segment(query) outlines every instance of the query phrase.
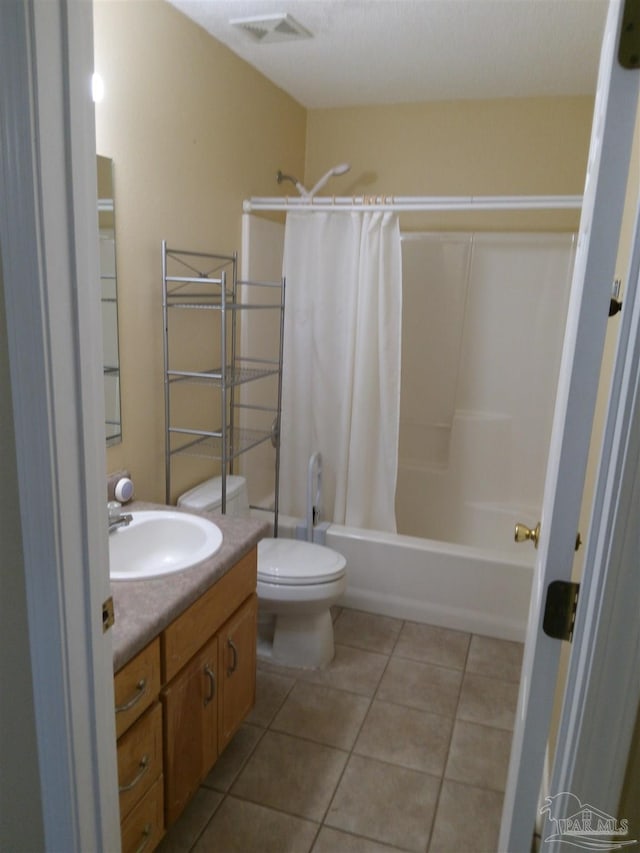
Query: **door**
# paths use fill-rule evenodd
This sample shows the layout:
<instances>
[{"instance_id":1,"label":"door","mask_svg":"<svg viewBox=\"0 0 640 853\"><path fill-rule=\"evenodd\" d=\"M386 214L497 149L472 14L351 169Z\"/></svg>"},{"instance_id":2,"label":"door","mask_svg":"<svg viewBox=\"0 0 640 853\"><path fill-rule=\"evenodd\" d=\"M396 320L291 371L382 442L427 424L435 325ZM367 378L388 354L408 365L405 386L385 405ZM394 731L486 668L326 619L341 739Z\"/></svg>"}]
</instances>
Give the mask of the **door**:
<instances>
[{"instance_id":1,"label":"door","mask_svg":"<svg viewBox=\"0 0 640 853\"><path fill-rule=\"evenodd\" d=\"M165 807L167 828L177 819L214 763L218 755L217 737L218 717L218 678L217 669L218 641L215 635L202 648L161 693L164 713L164 758L166 793Z\"/></svg>"},{"instance_id":2,"label":"door","mask_svg":"<svg viewBox=\"0 0 640 853\"><path fill-rule=\"evenodd\" d=\"M221 630L219 637L219 665L221 692L219 715L219 736L218 743L220 753L224 750L255 702L256 664L257 597L253 594L236 612Z\"/></svg>"},{"instance_id":3,"label":"door","mask_svg":"<svg viewBox=\"0 0 640 853\"><path fill-rule=\"evenodd\" d=\"M555 580L570 581L577 530L619 234L638 96L638 71L625 70L617 63L618 39L622 16L621 3L611 0L603 42L584 197L564 347L562 357L542 509L540 531L515 728L503 812L499 849L515 853L528 852L531 848L561 644L544 633L542 623L548 584Z\"/></svg>"}]
</instances>

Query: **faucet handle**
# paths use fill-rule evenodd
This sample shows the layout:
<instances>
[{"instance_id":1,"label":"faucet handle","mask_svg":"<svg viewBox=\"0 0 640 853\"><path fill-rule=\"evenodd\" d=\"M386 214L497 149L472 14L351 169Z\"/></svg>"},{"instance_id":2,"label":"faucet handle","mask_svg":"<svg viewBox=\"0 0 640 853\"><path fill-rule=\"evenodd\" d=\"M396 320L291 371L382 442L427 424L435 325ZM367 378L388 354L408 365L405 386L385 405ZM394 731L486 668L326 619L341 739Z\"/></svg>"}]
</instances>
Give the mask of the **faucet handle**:
<instances>
[{"instance_id":1,"label":"faucet handle","mask_svg":"<svg viewBox=\"0 0 640 853\"><path fill-rule=\"evenodd\" d=\"M109 521L119 518L121 513L121 508L122 504L118 501L109 501L107 504L108 517Z\"/></svg>"}]
</instances>

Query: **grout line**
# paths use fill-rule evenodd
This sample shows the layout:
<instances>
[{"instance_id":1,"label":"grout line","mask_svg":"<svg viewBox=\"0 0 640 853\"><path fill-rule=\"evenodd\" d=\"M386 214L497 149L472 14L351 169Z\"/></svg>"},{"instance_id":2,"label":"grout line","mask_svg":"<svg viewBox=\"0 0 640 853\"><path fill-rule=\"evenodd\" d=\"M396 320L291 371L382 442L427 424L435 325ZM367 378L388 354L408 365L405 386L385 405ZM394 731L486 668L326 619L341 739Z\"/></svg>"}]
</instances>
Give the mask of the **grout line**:
<instances>
[{"instance_id":1,"label":"grout line","mask_svg":"<svg viewBox=\"0 0 640 853\"><path fill-rule=\"evenodd\" d=\"M323 815L318 835L325 824L326 819L330 811L347 768L354 753L353 751L371 710L373 704L376 699L379 686L383 679L391 658L391 653L389 653L384 667L377 682L375 689L370 697L368 697L368 706L356 733L351 746L348 752L347 760L333 790L333 792Z\"/></svg>"},{"instance_id":2,"label":"grout line","mask_svg":"<svg viewBox=\"0 0 640 853\"><path fill-rule=\"evenodd\" d=\"M472 635L470 635L465 656L464 666L458 690L458 694L446 754L435 804L425 852L428 853L430 847L432 842L445 778L446 771L448 765L453 737L456 725L466 670L469 657Z\"/></svg>"}]
</instances>

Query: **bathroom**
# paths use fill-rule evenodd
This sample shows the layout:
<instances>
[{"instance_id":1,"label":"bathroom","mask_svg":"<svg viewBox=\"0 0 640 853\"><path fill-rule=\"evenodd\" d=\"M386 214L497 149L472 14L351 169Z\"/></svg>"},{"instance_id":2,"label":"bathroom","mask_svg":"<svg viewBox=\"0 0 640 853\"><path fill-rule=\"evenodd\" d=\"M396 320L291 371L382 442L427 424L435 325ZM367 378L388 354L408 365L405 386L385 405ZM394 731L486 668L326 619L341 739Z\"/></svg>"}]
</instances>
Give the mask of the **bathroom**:
<instances>
[{"instance_id":1,"label":"bathroom","mask_svg":"<svg viewBox=\"0 0 640 853\"><path fill-rule=\"evenodd\" d=\"M118 65L107 75L114 100L105 99L98 113L98 149L114 158L119 223L125 239L118 250L119 276L136 286L122 286L121 341L123 401L123 443L109 449L107 469L131 467L140 495L153 500L163 500L161 337L158 327L158 240L169 233L177 243L207 245L240 246L239 211L242 199L250 195L270 195L273 191L273 162L295 173L309 176L346 157L379 175L372 187L410 194L422 191L415 177L424 169L402 175L402 167L411 157L384 156L395 149L396 137L415 139L416 161L438 163L437 171L424 177L424 192L435 193L500 192L580 192L584 172L592 106L590 97L530 100L525 103L431 104L422 108L403 106L382 120L392 139L374 137L382 150L372 150L370 126L379 127L381 116L371 107L348 111L305 111L270 86L169 8L158 4L97 4L96 13L106 35L102 44L99 25L96 30L96 56L118 44ZM510 217L510 227L575 229L575 222L557 213L543 225L535 214ZM455 153L424 130L431 127L464 129L455 140ZM184 63L173 68L166 57L188 55L189 81L182 79ZM478 169L478 150L489 150L494 154L501 144L500 156ZM215 81L233 79L238 92L216 92ZM354 138L344 153L344 123L351 126ZM467 215L464 228L481 228L484 224ZM185 477L184 489L202 474L193 471ZM553 157L544 150L544 140L554 139ZM116 101L124 132L109 107ZM457 218L438 227L458 227L462 218ZM208 98L216 105L209 112L201 108ZM200 92L194 80L208 81ZM182 215L185 204L193 211L189 217ZM122 58L135 56L135 68ZM133 120L150 114L150 123ZM506 227L496 215L494 227ZM558 181L551 180L556 162ZM140 81L139 89L131 85L132 78Z\"/></svg>"},{"instance_id":2,"label":"bathroom","mask_svg":"<svg viewBox=\"0 0 640 853\"><path fill-rule=\"evenodd\" d=\"M335 163L350 160L352 172L334 181L329 191L343 194L393 191L399 195L508 194L580 194L585 171L593 104L591 96L436 102L379 107L304 110L167 6L114 5L97 3L96 8L96 69L102 72L111 94L97 106L97 149L114 159L119 231L127 237L118 247L118 273L122 282L121 307L123 443L108 450L108 470L131 466L129 448L136 448L135 482L139 493L154 500L164 500L162 352L158 279L160 239L169 237L174 245L224 251L242 246L240 209L245 197L276 195L274 166L310 181ZM407 228L485 230L576 230L578 220L576 211L447 214L407 223ZM206 476L199 459L193 466L188 459L176 472L173 498ZM166 55L189 56L189 64L166 63ZM119 61L115 69L109 58L116 44ZM132 79L144 80L139 89L130 85ZM203 101L213 104L211 110L201 110ZM136 345L139 338L149 342L143 349ZM146 406L138 405L143 392Z\"/></svg>"}]
</instances>

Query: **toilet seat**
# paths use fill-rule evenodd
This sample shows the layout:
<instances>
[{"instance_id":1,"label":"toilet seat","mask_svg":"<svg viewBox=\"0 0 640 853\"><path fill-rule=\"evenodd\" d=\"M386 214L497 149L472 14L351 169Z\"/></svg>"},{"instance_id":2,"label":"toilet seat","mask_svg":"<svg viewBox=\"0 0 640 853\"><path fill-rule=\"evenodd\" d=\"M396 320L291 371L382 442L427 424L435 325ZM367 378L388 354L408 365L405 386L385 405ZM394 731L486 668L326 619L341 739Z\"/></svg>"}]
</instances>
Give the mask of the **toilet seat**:
<instances>
[{"instance_id":1,"label":"toilet seat","mask_svg":"<svg viewBox=\"0 0 640 853\"><path fill-rule=\"evenodd\" d=\"M344 577L346 561L344 557L331 549L314 543L291 539L267 538L258 542L258 580L266 583L287 586L306 586L314 584L329 583Z\"/></svg>"}]
</instances>

